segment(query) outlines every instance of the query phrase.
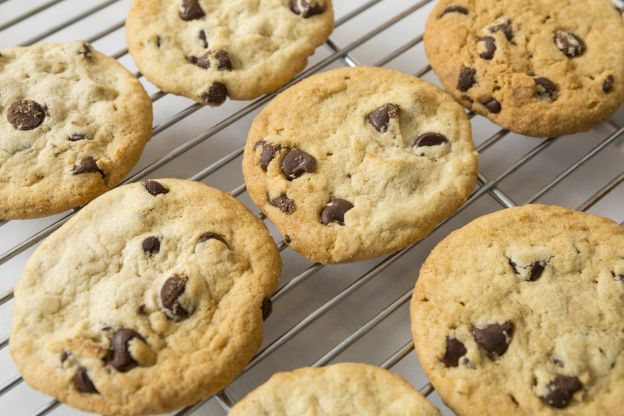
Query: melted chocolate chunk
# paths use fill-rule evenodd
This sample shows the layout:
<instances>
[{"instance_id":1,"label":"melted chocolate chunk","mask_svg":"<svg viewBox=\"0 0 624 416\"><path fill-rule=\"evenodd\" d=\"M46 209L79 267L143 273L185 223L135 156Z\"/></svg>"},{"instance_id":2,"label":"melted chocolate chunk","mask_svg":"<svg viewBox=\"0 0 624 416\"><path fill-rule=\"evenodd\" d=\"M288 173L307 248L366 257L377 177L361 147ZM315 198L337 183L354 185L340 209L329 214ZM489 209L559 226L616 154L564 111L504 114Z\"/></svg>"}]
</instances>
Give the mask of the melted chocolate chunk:
<instances>
[{"instance_id":1,"label":"melted chocolate chunk","mask_svg":"<svg viewBox=\"0 0 624 416\"><path fill-rule=\"evenodd\" d=\"M612 91L614 84L615 80L613 75L608 75L603 82L602 87L603 92L608 93Z\"/></svg>"},{"instance_id":2,"label":"melted chocolate chunk","mask_svg":"<svg viewBox=\"0 0 624 416\"><path fill-rule=\"evenodd\" d=\"M269 200L269 203L273 206L278 208L286 214L292 214L296 210L296 206L294 201L288 198L286 194L283 194L275 198Z\"/></svg>"},{"instance_id":3,"label":"melted chocolate chunk","mask_svg":"<svg viewBox=\"0 0 624 416\"><path fill-rule=\"evenodd\" d=\"M142 243L142 245L143 251L147 253L151 256L152 256L158 253L160 249L160 242L158 238L154 236L153 236L146 238Z\"/></svg>"},{"instance_id":4,"label":"melted chocolate chunk","mask_svg":"<svg viewBox=\"0 0 624 416\"><path fill-rule=\"evenodd\" d=\"M502 109L500 102L494 98L490 98L490 99L484 102L483 105L487 108L489 112L495 114L499 113Z\"/></svg>"},{"instance_id":5,"label":"melted chocolate chunk","mask_svg":"<svg viewBox=\"0 0 624 416\"><path fill-rule=\"evenodd\" d=\"M306 173L312 173L316 171L317 165L316 159L311 155L305 152L295 148L289 150L283 159L281 165L283 174L289 181L297 178Z\"/></svg>"},{"instance_id":6,"label":"melted chocolate chunk","mask_svg":"<svg viewBox=\"0 0 624 416\"><path fill-rule=\"evenodd\" d=\"M457 5L452 5L447 7L439 14L438 19L441 18L447 14L452 13L457 13L465 15L468 15L469 13L467 9L465 7Z\"/></svg>"},{"instance_id":7,"label":"melted chocolate chunk","mask_svg":"<svg viewBox=\"0 0 624 416\"><path fill-rule=\"evenodd\" d=\"M198 238L197 243L202 243L212 239L219 241L226 245L229 249L230 247L228 243L224 237L220 234L213 232L205 232Z\"/></svg>"},{"instance_id":8,"label":"melted chocolate chunk","mask_svg":"<svg viewBox=\"0 0 624 416\"><path fill-rule=\"evenodd\" d=\"M153 180L147 180L143 182L144 189L145 188L151 195L156 196L162 194L166 194L170 191L167 188L158 182Z\"/></svg>"},{"instance_id":9,"label":"melted chocolate chunk","mask_svg":"<svg viewBox=\"0 0 624 416\"><path fill-rule=\"evenodd\" d=\"M265 297L262 302L261 308L262 312L262 317L264 321L271 315L273 309L272 302L270 298L271 297Z\"/></svg>"},{"instance_id":10,"label":"melted chocolate chunk","mask_svg":"<svg viewBox=\"0 0 624 416\"><path fill-rule=\"evenodd\" d=\"M198 36L202 44L203 48L207 49L209 46L209 45L205 31L203 29L199 31Z\"/></svg>"},{"instance_id":11,"label":"melted chocolate chunk","mask_svg":"<svg viewBox=\"0 0 624 416\"><path fill-rule=\"evenodd\" d=\"M447 337L446 340L446 351L444 356L441 360L443 364L447 367L457 367L459 364L459 359L467 353L467 350L465 346L462 342L455 338Z\"/></svg>"},{"instance_id":12,"label":"melted chocolate chunk","mask_svg":"<svg viewBox=\"0 0 624 416\"><path fill-rule=\"evenodd\" d=\"M278 152L282 149L281 145L268 142L262 140L257 142L254 146L254 150L255 149L260 146L262 147L262 151L260 159L260 165L263 170L266 171L270 162L274 159Z\"/></svg>"},{"instance_id":13,"label":"melted chocolate chunk","mask_svg":"<svg viewBox=\"0 0 624 416\"><path fill-rule=\"evenodd\" d=\"M227 95L227 90L226 86L222 83L218 82L213 82L213 84L209 87L207 91L203 93L201 97L204 102L209 105L214 106L218 106L222 104L226 101Z\"/></svg>"},{"instance_id":14,"label":"melted chocolate chunk","mask_svg":"<svg viewBox=\"0 0 624 416\"><path fill-rule=\"evenodd\" d=\"M558 375L551 381L550 381L546 387L548 391L545 396L539 397L553 408L562 409L568 406L572 399L574 393L575 393L584 387L578 378L574 376Z\"/></svg>"},{"instance_id":15,"label":"melted chocolate chunk","mask_svg":"<svg viewBox=\"0 0 624 416\"><path fill-rule=\"evenodd\" d=\"M513 30L512 23L510 19L501 19L500 23L492 25L488 28L488 32L492 34L498 32L502 32L507 40L507 41L511 42L513 40L514 36Z\"/></svg>"},{"instance_id":16,"label":"melted chocolate chunk","mask_svg":"<svg viewBox=\"0 0 624 416\"><path fill-rule=\"evenodd\" d=\"M413 145L413 147L437 146L448 142L448 139L443 135L438 133L432 132L427 132L417 137Z\"/></svg>"},{"instance_id":17,"label":"melted chocolate chunk","mask_svg":"<svg viewBox=\"0 0 624 416\"><path fill-rule=\"evenodd\" d=\"M97 172L104 176L104 172L98 167L97 162L93 157L89 156L89 157L84 158L76 165L74 167L72 171L73 174L76 175L88 173L93 173Z\"/></svg>"},{"instance_id":18,"label":"melted chocolate chunk","mask_svg":"<svg viewBox=\"0 0 624 416\"><path fill-rule=\"evenodd\" d=\"M351 203L343 199L333 199L324 207L321 213L321 223L325 225L332 223L336 223L340 225L344 226L344 219L345 213L355 206Z\"/></svg>"},{"instance_id":19,"label":"melted chocolate chunk","mask_svg":"<svg viewBox=\"0 0 624 416\"><path fill-rule=\"evenodd\" d=\"M563 54L569 58L574 58L580 56L585 52L586 48L585 42L577 35L571 32L563 31L557 31L554 36L554 41L556 46Z\"/></svg>"},{"instance_id":20,"label":"melted chocolate chunk","mask_svg":"<svg viewBox=\"0 0 624 416\"><path fill-rule=\"evenodd\" d=\"M491 60L494 56L497 49L495 39L496 38L490 36L479 38L479 42L483 42L484 47L484 51L480 53L480 57L485 60Z\"/></svg>"},{"instance_id":21,"label":"melted chocolate chunk","mask_svg":"<svg viewBox=\"0 0 624 416\"><path fill-rule=\"evenodd\" d=\"M99 393L92 381L88 375L88 370L84 367L79 367L77 371L72 380L74 385L79 392L91 394L95 393Z\"/></svg>"},{"instance_id":22,"label":"melted chocolate chunk","mask_svg":"<svg viewBox=\"0 0 624 416\"><path fill-rule=\"evenodd\" d=\"M214 57L218 63L217 68L219 70L224 70L231 71L233 68L228 52L225 50L221 49L214 52Z\"/></svg>"},{"instance_id":23,"label":"melted chocolate chunk","mask_svg":"<svg viewBox=\"0 0 624 416\"><path fill-rule=\"evenodd\" d=\"M472 333L474 338L477 343L488 355L492 359L500 357L506 352L513 336L513 324L510 322L506 322L502 324L497 323L484 326L483 328L474 327Z\"/></svg>"},{"instance_id":24,"label":"melted chocolate chunk","mask_svg":"<svg viewBox=\"0 0 624 416\"><path fill-rule=\"evenodd\" d=\"M197 66L203 69L206 69L210 68L210 52L206 52L203 56L199 57L191 56L187 57L187 61L192 64Z\"/></svg>"},{"instance_id":25,"label":"melted chocolate chunk","mask_svg":"<svg viewBox=\"0 0 624 416\"><path fill-rule=\"evenodd\" d=\"M195 20L205 16L205 14L198 1L199 0L182 0L181 8L180 9L179 16L185 21Z\"/></svg>"},{"instance_id":26,"label":"melted chocolate chunk","mask_svg":"<svg viewBox=\"0 0 624 416\"><path fill-rule=\"evenodd\" d=\"M71 354L71 353L67 351L63 351L60 358L61 363L63 363L68 359Z\"/></svg>"},{"instance_id":27,"label":"melted chocolate chunk","mask_svg":"<svg viewBox=\"0 0 624 416\"><path fill-rule=\"evenodd\" d=\"M42 124L46 116L46 112L42 106L36 102L31 100L23 100L21 101L15 102L7 109L7 119L9 123L13 125L15 129L25 131L34 129Z\"/></svg>"},{"instance_id":28,"label":"melted chocolate chunk","mask_svg":"<svg viewBox=\"0 0 624 416\"><path fill-rule=\"evenodd\" d=\"M556 85L549 79L544 77L535 77L534 80L536 87L536 96L543 99L551 100L555 100L557 97L558 89Z\"/></svg>"},{"instance_id":29,"label":"melted chocolate chunk","mask_svg":"<svg viewBox=\"0 0 624 416\"><path fill-rule=\"evenodd\" d=\"M476 70L472 68L466 67L462 67L458 79L457 89L463 92L466 92L476 84L476 80L475 78L476 74Z\"/></svg>"},{"instance_id":30,"label":"melted chocolate chunk","mask_svg":"<svg viewBox=\"0 0 624 416\"><path fill-rule=\"evenodd\" d=\"M389 103L380 107L368 115L368 119L371 125L378 131L382 133L386 132L388 128L389 122L391 118L398 118L400 115L400 106L393 104Z\"/></svg>"},{"instance_id":31,"label":"melted chocolate chunk","mask_svg":"<svg viewBox=\"0 0 624 416\"><path fill-rule=\"evenodd\" d=\"M144 338L139 333L134 330L126 328L116 330L112 337L112 359L107 363L109 364L118 371L122 372L126 372L136 367L138 364L132 356L129 350L129 343L132 339L137 338L145 342Z\"/></svg>"},{"instance_id":32,"label":"melted chocolate chunk","mask_svg":"<svg viewBox=\"0 0 624 416\"><path fill-rule=\"evenodd\" d=\"M182 320L190 316L190 312L184 309L184 307L178 301L179 297L184 293L188 278L175 275L166 280L161 289L160 294L162 305L170 312L167 315L175 320Z\"/></svg>"},{"instance_id":33,"label":"melted chocolate chunk","mask_svg":"<svg viewBox=\"0 0 624 416\"><path fill-rule=\"evenodd\" d=\"M543 261L537 261L532 263L530 267L531 267L530 273L528 277L528 281L534 282L541 278L547 264ZM521 274L517 264L511 260L509 260L509 264L512 268L516 274Z\"/></svg>"},{"instance_id":34,"label":"melted chocolate chunk","mask_svg":"<svg viewBox=\"0 0 624 416\"><path fill-rule=\"evenodd\" d=\"M77 134L72 134L72 135L67 137L67 140L74 142L75 141L87 140L91 140L92 138L89 137L85 134L79 133L75 133Z\"/></svg>"},{"instance_id":35,"label":"melted chocolate chunk","mask_svg":"<svg viewBox=\"0 0 624 416\"><path fill-rule=\"evenodd\" d=\"M318 3L313 0L312 1L302 0L290 0L289 6L291 11L295 14L300 15L304 18L308 18L315 15L321 14L325 11L325 7L321 4Z\"/></svg>"}]
</instances>

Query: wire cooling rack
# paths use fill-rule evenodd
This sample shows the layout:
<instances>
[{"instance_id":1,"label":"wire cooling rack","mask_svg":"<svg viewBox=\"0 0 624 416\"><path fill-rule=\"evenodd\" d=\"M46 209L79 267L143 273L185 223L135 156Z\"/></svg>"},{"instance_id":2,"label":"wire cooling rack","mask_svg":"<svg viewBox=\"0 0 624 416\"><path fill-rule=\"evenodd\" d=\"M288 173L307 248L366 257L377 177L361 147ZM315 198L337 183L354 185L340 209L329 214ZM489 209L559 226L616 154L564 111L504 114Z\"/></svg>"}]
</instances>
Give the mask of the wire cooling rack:
<instances>
[{"instance_id":1,"label":"wire cooling rack","mask_svg":"<svg viewBox=\"0 0 624 416\"><path fill-rule=\"evenodd\" d=\"M434 245L452 230L481 215L503 208L534 202L552 203L607 216L621 223L624 219L624 110L589 132L567 137L542 140L523 137L499 128L484 118L470 114L479 155L479 185L466 204L424 240L390 256L350 265L325 266L307 261L287 247L271 224L267 223L278 243L284 264L280 289L273 295L274 311L266 323L264 344L243 373L223 391L213 397L172 414L177 415L223 415L249 391L266 380L272 373L304 366L320 366L339 361L359 361L379 365L403 375L447 415L454 414L444 406L425 377L413 352L409 327L408 304L420 265ZM83 39L93 43L98 50L114 57L138 76L152 97L155 115L154 136L138 165L124 182L161 177L187 177L229 191L262 218L247 196L240 169L244 140L252 119L274 95L247 102L228 101L217 109L203 107L186 99L161 92L143 78L128 55L122 26L131 0L0 0L0 48L44 41ZM334 0L337 26L329 41L317 50L307 69L290 84L317 72L340 66L373 65L398 69L436 83L422 46L424 22L433 5L433 0ZM27 387L14 366L8 354L13 288L26 260L39 243L74 214L70 212L39 220L0 222L0 415L75 415L83 414Z\"/></svg>"}]
</instances>

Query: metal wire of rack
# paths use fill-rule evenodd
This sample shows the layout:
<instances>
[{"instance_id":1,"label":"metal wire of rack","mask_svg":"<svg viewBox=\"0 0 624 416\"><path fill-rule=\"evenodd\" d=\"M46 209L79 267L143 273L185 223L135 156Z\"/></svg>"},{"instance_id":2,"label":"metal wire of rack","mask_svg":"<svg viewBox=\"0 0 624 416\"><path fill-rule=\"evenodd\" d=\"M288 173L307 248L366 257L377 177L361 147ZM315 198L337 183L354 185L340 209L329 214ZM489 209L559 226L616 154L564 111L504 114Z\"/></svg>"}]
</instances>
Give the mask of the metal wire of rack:
<instances>
[{"instance_id":1,"label":"metal wire of rack","mask_svg":"<svg viewBox=\"0 0 624 416\"><path fill-rule=\"evenodd\" d=\"M282 306L287 309L279 321L275 317L266 322L267 340L237 380L215 396L180 410L174 416L227 413L240 397L279 368L295 368L282 361L303 361L300 365L323 366L346 356L358 346L362 351L350 355L395 370L405 362L411 369L402 372L405 377L422 380L420 390L427 397L435 396L433 386L425 380L413 357L408 320L404 315L400 323L388 325L409 302L418 266L432 245L450 231L482 213L518 205L517 201L531 203L544 200L574 207L583 212L597 207L600 214L622 215L612 207L622 207L624 171L617 171L624 157L618 150L624 134L624 115L621 110L613 119L579 138L526 139L493 125L481 117L469 114L476 132L481 165L489 153L495 154L495 161L480 168L477 188L463 207L450 218L438 225L430 237L384 258L349 266L325 266L317 263L308 264L283 282L272 298L277 314ZM368 65L405 67L399 61L411 53L417 69L408 72L435 82L422 50L422 23L434 0L365 0L346 2L335 0L337 15L336 30L325 46L325 54L315 55L311 64L283 89L307 76L335 65L357 66L364 62ZM59 37L66 29L102 15L102 24L89 29L82 38L92 43L101 42L122 32L124 20L106 15L107 9L126 10L130 0L105 0L79 4L74 0L28 1L5 19L2 12L18 0L0 0L0 47L30 44ZM199 134L159 153L150 161L141 163L123 183L136 181L166 170L168 166L186 157L190 150L205 147L207 142L240 124L243 131L249 124L250 118L278 92L226 109L221 117ZM27 222L0 222L0 235L19 242L0 244L0 273L5 274L5 268L15 270L11 286L27 253L76 213L77 209L51 219ZM56 401L27 389L9 362L0 377L0 409L9 409L6 414L66 414L73 411ZM346 305L372 285L385 287L379 276L394 268L406 276L361 319L342 325L339 318L345 318ZM227 173L243 153L243 140L238 140L228 151L220 153L216 142L206 148L216 147L218 157L187 178L198 181L210 180L215 176L241 176ZM22 42L8 41L4 34L64 5L71 5L76 12L52 22ZM157 121L153 129L154 136L165 133L192 118L195 113L209 111L205 107L182 100L182 108ZM385 345L377 362L369 347L371 334L381 331L384 326L394 335L401 334L398 346L384 338L376 340L378 345ZM26 397L36 397L44 404L34 409L24 409L2 403L22 387ZM286 271L296 270L303 263L282 239L277 244L283 256ZM311 329L322 322L336 333L309 349L304 345L319 332ZM9 286L0 296L0 318L9 323L13 289ZM311 291L321 286L325 300L301 309L301 302L309 293L305 285L312 285ZM9 360L7 350L9 324L0 333L0 365ZM396 32L395 27L414 18L416 36ZM533 169L539 171L540 179L531 182L541 187L519 187ZM231 194L249 205L243 183L231 189ZM154 104L164 99L179 100L156 89L150 96ZM125 47L109 54L120 61L127 60L128 51ZM302 360L292 359L293 351L287 351L290 344L295 344L295 351L314 358ZM597 175L596 162L605 167L605 153L612 167ZM390 42L370 44L385 33L392 36ZM579 174L589 170L597 178L579 180ZM335 270L348 270L349 279L339 279ZM355 29L354 22L367 16L363 28ZM447 414L453 414L435 397L434 402ZM545 175L536 165L538 160L547 166ZM144 81L148 90L155 90L135 71L135 75ZM398 46L396 38L408 40ZM558 160L558 156L567 152L565 160ZM290 319L286 315L300 308ZM345 287L335 287L336 279ZM119 45L119 38L108 43ZM563 143L572 143L572 151Z\"/></svg>"}]
</instances>

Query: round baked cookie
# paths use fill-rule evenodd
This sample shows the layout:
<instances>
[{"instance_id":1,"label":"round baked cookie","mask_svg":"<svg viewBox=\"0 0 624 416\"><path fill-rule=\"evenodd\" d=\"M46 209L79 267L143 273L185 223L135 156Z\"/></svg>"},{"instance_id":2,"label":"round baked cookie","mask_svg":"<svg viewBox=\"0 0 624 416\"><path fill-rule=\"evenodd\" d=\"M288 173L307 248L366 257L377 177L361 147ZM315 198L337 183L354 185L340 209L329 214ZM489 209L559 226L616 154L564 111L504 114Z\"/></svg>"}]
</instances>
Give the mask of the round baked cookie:
<instances>
[{"instance_id":1,"label":"round baked cookie","mask_svg":"<svg viewBox=\"0 0 624 416\"><path fill-rule=\"evenodd\" d=\"M327 40L333 29L333 10L331 0L134 0L126 22L126 32L129 50L141 71L149 80L164 91L188 97L200 103L215 106L221 105L228 97L238 100L250 99L275 90L284 85L303 69L316 48Z\"/></svg>"},{"instance_id":2,"label":"round baked cookie","mask_svg":"<svg viewBox=\"0 0 624 416\"><path fill-rule=\"evenodd\" d=\"M624 363L621 352L624 348L624 228L607 219L554 206L529 205L501 211L481 217L451 234L434 249L422 267L411 303L412 330L417 354L426 373L444 402L460 416L509 415L553 415L585 416L621 414L624 394Z\"/></svg>"},{"instance_id":3,"label":"round baked cookie","mask_svg":"<svg viewBox=\"0 0 624 416\"><path fill-rule=\"evenodd\" d=\"M251 127L244 152L243 171L249 194L255 203L279 229L290 246L308 258L323 263L336 263L362 260L397 251L424 237L463 203L474 187L477 173L477 163L470 124L464 111L450 96L434 86L407 74L380 68L357 67L338 69L310 77L280 94L257 116Z\"/></svg>"},{"instance_id":4,"label":"round baked cookie","mask_svg":"<svg viewBox=\"0 0 624 416\"><path fill-rule=\"evenodd\" d=\"M269 297L276 288L281 268L279 253L264 224L231 196L200 183L175 179L158 179L119 187L94 200L46 240L30 258L16 286L10 352L26 383L74 407L103 414L128 415L163 413L209 396L228 384L247 364L261 344L263 319L270 309Z\"/></svg>"},{"instance_id":5,"label":"round baked cookie","mask_svg":"<svg viewBox=\"0 0 624 416\"><path fill-rule=\"evenodd\" d=\"M624 101L624 28L621 15L610 0L440 0L429 16L425 33L426 52L434 71L446 89L467 108L485 116L506 129L529 136L550 137L584 131L609 118Z\"/></svg>"},{"instance_id":6,"label":"round baked cookie","mask_svg":"<svg viewBox=\"0 0 624 416\"><path fill-rule=\"evenodd\" d=\"M152 115L151 101L139 81L115 60L97 52L88 43L76 42L40 44L28 47L0 49L0 219L24 219L49 215L82 205L116 185L125 177L138 160L146 143L151 137Z\"/></svg>"},{"instance_id":7,"label":"round baked cookie","mask_svg":"<svg viewBox=\"0 0 624 416\"><path fill-rule=\"evenodd\" d=\"M369 365L356 363L341 363L321 368L303 368L288 372L276 373L265 383L250 393L231 410L230 416L298 416L302 415L331 416L440 416L439 411L431 404L412 386L401 377L381 368Z\"/></svg>"}]
</instances>

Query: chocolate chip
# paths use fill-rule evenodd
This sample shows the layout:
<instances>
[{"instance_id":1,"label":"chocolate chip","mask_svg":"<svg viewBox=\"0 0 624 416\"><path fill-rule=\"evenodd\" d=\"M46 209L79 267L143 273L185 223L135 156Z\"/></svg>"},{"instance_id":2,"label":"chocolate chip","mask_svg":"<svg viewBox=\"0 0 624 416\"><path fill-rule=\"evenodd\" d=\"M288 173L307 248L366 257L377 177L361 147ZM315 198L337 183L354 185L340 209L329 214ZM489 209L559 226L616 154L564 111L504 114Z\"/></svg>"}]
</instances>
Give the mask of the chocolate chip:
<instances>
[{"instance_id":1,"label":"chocolate chip","mask_svg":"<svg viewBox=\"0 0 624 416\"><path fill-rule=\"evenodd\" d=\"M187 57L187 61L190 63L195 65L203 69L207 69L210 68L210 52L207 52L202 56L198 58L194 56L191 56Z\"/></svg>"},{"instance_id":2,"label":"chocolate chip","mask_svg":"<svg viewBox=\"0 0 624 416\"><path fill-rule=\"evenodd\" d=\"M44 108L36 102L31 100L21 100L23 101L14 102L7 111L7 120L13 125L15 129L24 131L33 129L41 125L45 118L46 114Z\"/></svg>"},{"instance_id":3,"label":"chocolate chip","mask_svg":"<svg viewBox=\"0 0 624 416\"><path fill-rule=\"evenodd\" d=\"M612 75L608 75L603 82L602 86L603 92L608 93L611 91L612 91L614 83L614 76Z\"/></svg>"},{"instance_id":4,"label":"chocolate chip","mask_svg":"<svg viewBox=\"0 0 624 416\"><path fill-rule=\"evenodd\" d=\"M161 42L162 40L160 35L156 35L156 44L157 48L160 48L161 46Z\"/></svg>"},{"instance_id":5,"label":"chocolate chip","mask_svg":"<svg viewBox=\"0 0 624 416\"><path fill-rule=\"evenodd\" d=\"M218 106L222 104L226 100L227 96L227 91L226 87L223 83L217 82L213 82L207 91L203 93L201 97L203 101L209 105L214 106Z\"/></svg>"},{"instance_id":6,"label":"chocolate chip","mask_svg":"<svg viewBox=\"0 0 624 416\"><path fill-rule=\"evenodd\" d=\"M152 256L158 253L160 249L160 242L158 238L154 236L153 236L146 238L142 243L142 247L144 251L145 252Z\"/></svg>"},{"instance_id":7,"label":"chocolate chip","mask_svg":"<svg viewBox=\"0 0 624 416\"><path fill-rule=\"evenodd\" d=\"M146 306L145 304L141 304L137 309L137 314L141 315L145 315L146 313Z\"/></svg>"},{"instance_id":8,"label":"chocolate chip","mask_svg":"<svg viewBox=\"0 0 624 416\"><path fill-rule=\"evenodd\" d=\"M622 281L620 282L624 283L624 274L616 274L615 272L611 272L612 276L617 280Z\"/></svg>"},{"instance_id":9,"label":"chocolate chip","mask_svg":"<svg viewBox=\"0 0 624 416\"><path fill-rule=\"evenodd\" d=\"M98 167L97 162L93 157L89 156L84 158L76 165L74 167L72 171L73 174L76 175L88 173L92 173L99 172L103 177L105 173Z\"/></svg>"},{"instance_id":10,"label":"chocolate chip","mask_svg":"<svg viewBox=\"0 0 624 416\"><path fill-rule=\"evenodd\" d=\"M200 40L202 43L203 48L208 48L209 46L209 45L205 31L203 29L199 31L198 36Z\"/></svg>"},{"instance_id":11,"label":"chocolate chip","mask_svg":"<svg viewBox=\"0 0 624 416\"><path fill-rule=\"evenodd\" d=\"M514 36L511 20L507 18L503 18L500 23L492 25L488 28L488 32L493 34L497 32L502 32L507 40L507 41L511 42L513 40Z\"/></svg>"},{"instance_id":12,"label":"chocolate chip","mask_svg":"<svg viewBox=\"0 0 624 416\"><path fill-rule=\"evenodd\" d=\"M73 383L77 390L82 393L88 393L90 394L95 393L99 393L91 380L88 375L88 370L84 367L79 367L76 373L73 378Z\"/></svg>"},{"instance_id":13,"label":"chocolate chip","mask_svg":"<svg viewBox=\"0 0 624 416\"><path fill-rule=\"evenodd\" d=\"M290 244L291 243L291 239L289 235L284 235L284 241L286 244Z\"/></svg>"},{"instance_id":14,"label":"chocolate chip","mask_svg":"<svg viewBox=\"0 0 624 416\"><path fill-rule=\"evenodd\" d=\"M255 143L254 148L255 149L260 146L262 146L262 151L260 159L260 165L263 170L266 171L270 162L274 159L278 152L282 149L281 145L268 142L264 141L259 141Z\"/></svg>"},{"instance_id":15,"label":"chocolate chip","mask_svg":"<svg viewBox=\"0 0 624 416\"><path fill-rule=\"evenodd\" d=\"M545 396L539 397L553 408L562 409L568 406L574 393L582 389L583 385L577 377L573 376L568 376L557 374L553 380L548 383L546 387L548 391Z\"/></svg>"},{"instance_id":16,"label":"chocolate chip","mask_svg":"<svg viewBox=\"0 0 624 416\"><path fill-rule=\"evenodd\" d=\"M275 198L269 200L269 203L273 206L278 208L286 214L292 214L296 209L295 202L287 197L285 193Z\"/></svg>"},{"instance_id":17,"label":"chocolate chip","mask_svg":"<svg viewBox=\"0 0 624 416\"><path fill-rule=\"evenodd\" d=\"M506 322L502 324L495 323L487 325L481 328L475 327L472 329L472 333L475 340L480 347L485 350L489 357L493 359L502 356L507 350L512 338L513 332L513 324L510 322Z\"/></svg>"},{"instance_id":18,"label":"chocolate chip","mask_svg":"<svg viewBox=\"0 0 624 416\"><path fill-rule=\"evenodd\" d=\"M531 269L530 268L530 273L528 277L528 281L534 282L541 278L546 266L546 263L542 261L536 261L530 265ZM509 259L509 264L512 268L516 274L520 274L520 269L516 263Z\"/></svg>"},{"instance_id":19,"label":"chocolate chip","mask_svg":"<svg viewBox=\"0 0 624 416\"><path fill-rule=\"evenodd\" d=\"M160 294L162 304L172 316L169 316L175 320L182 320L186 318L190 315L189 311L185 310L178 300L180 296L184 293L187 281L188 278L175 275L166 280L161 289Z\"/></svg>"},{"instance_id":20,"label":"chocolate chip","mask_svg":"<svg viewBox=\"0 0 624 416\"><path fill-rule=\"evenodd\" d=\"M270 297L264 297L262 303L261 307L262 313L262 317L266 322L266 320L271 314L273 309L272 302Z\"/></svg>"},{"instance_id":21,"label":"chocolate chip","mask_svg":"<svg viewBox=\"0 0 624 416\"><path fill-rule=\"evenodd\" d=\"M308 18L314 15L322 14L325 10L324 6L314 1L310 2L306 0L290 0L290 9L294 14L300 15L304 18Z\"/></svg>"},{"instance_id":22,"label":"chocolate chip","mask_svg":"<svg viewBox=\"0 0 624 416\"><path fill-rule=\"evenodd\" d=\"M444 356L441 360L443 364L447 367L457 367L459 363L459 358L467 353L467 349L462 342L455 338L447 337L446 340L446 351Z\"/></svg>"},{"instance_id":23,"label":"chocolate chip","mask_svg":"<svg viewBox=\"0 0 624 416\"><path fill-rule=\"evenodd\" d=\"M122 372L126 372L136 367L138 364L133 358L129 350L129 343L132 339L137 338L143 341L145 341L143 337L133 329L123 328L116 331L115 332L112 337L112 359L107 363L109 364L118 371Z\"/></svg>"},{"instance_id":24,"label":"chocolate chip","mask_svg":"<svg viewBox=\"0 0 624 416\"><path fill-rule=\"evenodd\" d=\"M490 113L496 114L500 112L502 108L500 102L494 98L490 98L490 99L484 102L483 105L487 108Z\"/></svg>"},{"instance_id":25,"label":"chocolate chip","mask_svg":"<svg viewBox=\"0 0 624 416\"><path fill-rule=\"evenodd\" d=\"M156 196L162 194L167 194L170 190L158 182L153 180L147 180L143 182L144 189L145 188L151 195Z\"/></svg>"},{"instance_id":26,"label":"chocolate chip","mask_svg":"<svg viewBox=\"0 0 624 416\"><path fill-rule=\"evenodd\" d=\"M539 262L534 262L531 266L531 270L529 278L529 281L534 282L532 281L537 281L542 275L545 269L546 264L544 262L538 261Z\"/></svg>"},{"instance_id":27,"label":"chocolate chip","mask_svg":"<svg viewBox=\"0 0 624 416\"><path fill-rule=\"evenodd\" d=\"M494 37L489 36L483 37L478 40L483 43L485 50L479 54L480 57L485 60L491 60L494 56L497 49Z\"/></svg>"},{"instance_id":28,"label":"chocolate chip","mask_svg":"<svg viewBox=\"0 0 624 416\"><path fill-rule=\"evenodd\" d=\"M557 31L554 36L554 40L555 44L560 51L564 53L568 58L572 58L577 57L583 54L586 50L586 46L584 42L580 37L575 34L571 32L563 31Z\"/></svg>"},{"instance_id":29,"label":"chocolate chip","mask_svg":"<svg viewBox=\"0 0 624 416\"><path fill-rule=\"evenodd\" d=\"M431 132L427 132L417 137L412 147L426 147L440 145L448 142L448 139L444 135L437 133Z\"/></svg>"},{"instance_id":30,"label":"chocolate chip","mask_svg":"<svg viewBox=\"0 0 624 416\"><path fill-rule=\"evenodd\" d=\"M382 133L387 131L389 122L391 118L398 118L401 110L399 106L394 104L389 103L380 107L368 115L368 119L371 125L378 131Z\"/></svg>"},{"instance_id":31,"label":"chocolate chip","mask_svg":"<svg viewBox=\"0 0 624 416\"><path fill-rule=\"evenodd\" d=\"M337 223L340 225L344 225L344 219L345 213L355 206L351 203L343 199L333 199L324 207L321 213L321 223L325 225L332 223Z\"/></svg>"},{"instance_id":32,"label":"chocolate chip","mask_svg":"<svg viewBox=\"0 0 624 416\"><path fill-rule=\"evenodd\" d=\"M476 74L476 70L472 68L466 67L462 67L458 79L457 89L463 92L466 92L476 84L475 76Z\"/></svg>"},{"instance_id":33,"label":"chocolate chip","mask_svg":"<svg viewBox=\"0 0 624 416\"><path fill-rule=\"evenodd\" d=\"M289 150L282 161L282 172L289 181L299 177L305 173L312 173L316 171L317 165L316 159L311 155L305 152L295 148Z\"/></svg>"},{"instance_id":34,"label":"chocolate chip","mask_svg":"<svg viewBox=\"0 0 624 416\"><path fill-rule=\"evenodd\" d=\"M93 52L91 48L88 44L84 43L82 44L82 48L79 52L79 55L83 56L85 59L90 60L93 58Z\"/></svg>"},{"instance_id":35,"label":"chocolate chip","mask_svg":"<svg viewBox=\"0 0 624 416\"><path fill-rule=\"evenodd\" d=\"M465 7L456 5L446 7L439 15L438 18L442 18L444 16L449 13L458 13L466 15L468 15L468 11Z\"/></svg>"},{"instance_id":36,"label":"chocolate chip","mask_svg":"<svg viewBox=\"0 0 624 416\"><path fill-rule=\"evenodd\" d=\"M61 363L63 363L68 359L71 354L71 353L67 351L63 351L60 358Z\"/></svg>"},{"instance_id":37,"label":"chocolate chip","mask_svg":"<svg viewBox=\"0 0 624 416\"><path fill-rule=\"evenodd\" d=\"M85 134L79 133L75 133L77 134L72 134L72 135L67 137L67 140L74 142L73 141L89 140L92 139Z\"/></svg>"},{"instance_id":38,"label":"chocolate chip","mask_svg":"<svg viewBox=\"0 0 624 416\"><path fill-rule=\"evenodd\" d=\"M554 100L557 98L558 89L556 85L549 79L544 77L535 77L534 80L536 87L536 96L543 99Z\"/></svg>"},{"instance_id":39,"label":"chocolate chip","mask_svg":"<svg viewBox=\"0 0 624 416\"><path fill-rule=\"evenodd\" d=\"M220 234L213 232L205 232L198 238L197 243L202 243L207 241L211 239L214 239L221 242L230 248L230 247L228 243L224 237Z\"/></svg>"},{"instance_id":40,"label":"chocolate chip","mask_svg":"<svg viewBox=\"0 0 624 416\"><path fill-rule=\"evenodd\" d=\"M179 14L183 21L188 21L198 19L206 15L205 14L198 1L199 0L182 0L182 2Z\"/></svg>"},{"instance_id":41,"label":"chocolate chip","mask_svg":"<svg viewBox=\"0 0 624 416\"><path fill-rule=\"evenodd\" d=\"M217 68L219 69L217 70L227 70L229 71L233 69L233 67L227 51L222 49L214 52L214 57L216 60L218 64Z\"/></svg>"}]
</instances>

